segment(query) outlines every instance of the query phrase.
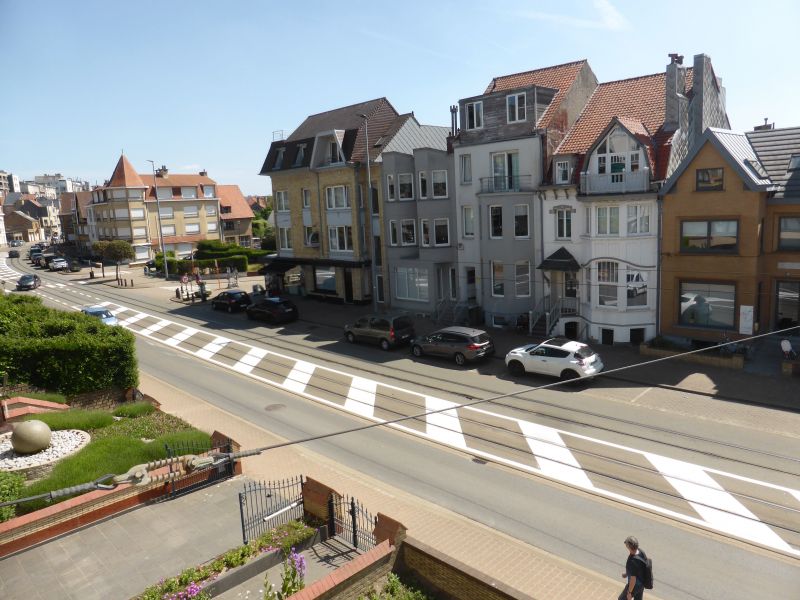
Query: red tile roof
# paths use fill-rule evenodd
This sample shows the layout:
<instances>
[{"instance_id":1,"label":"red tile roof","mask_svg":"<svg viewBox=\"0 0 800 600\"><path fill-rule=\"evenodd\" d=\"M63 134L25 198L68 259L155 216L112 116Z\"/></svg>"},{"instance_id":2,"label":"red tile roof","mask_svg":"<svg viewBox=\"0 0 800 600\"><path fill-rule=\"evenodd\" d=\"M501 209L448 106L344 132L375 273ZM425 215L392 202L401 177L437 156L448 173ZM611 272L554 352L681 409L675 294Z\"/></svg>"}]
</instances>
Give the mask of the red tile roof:
<instances>
[{"instance_id":1,"label":"red tile roof","mask_svg":"<svg viewBox=\"0 0 800 600\"><path fill-rule=\"evenodd\" d=\"M207 185L212 185L216 186L216 182L206 175L192 174L174 174L170 173L165 176L158 176L154 179L159 188L193 187L198 188L197 193L199 199L203 199L203 190L198 186ZM155 201L155 189L153 185L153 178L151 174L144 185L147 189L145 196L146 202ZM180 197L176 197L175 200L180 200ZM219 193L217 190L216 194L218 197Z\"/></svg>"},{"instance_id":2,"label":"red tile roof","mask_svg":"<svg viewBox=\"0 0 800 600\"><path fill-rule=\"evenodd\" d=\"M558 110L561 102L581 71L587 64L587 59L577 61L494 78L486 89L485 93L505 91L534 85L558 90L552 101L540 119L538 124L543 127L548 127L551 120Z\"/></svg>"},{"instance_id":3,"label":"red tile roof","mask_svg":"<svg viewBox=\"0 0 800 600\"><path fill-rule=\"evenodd\" d=\"M123 153L120 158L110 179L106 187L144 187L144 183Z\"/></svg>"},{"instance_id":4,"label":"red tile roof","mask_svg":"<svg viewBox=\"0 0 800 600\"><path fill-rule=\"evenodd\" d=\"M220 212L220 216L222 220L254 218L254 214L250 206L249 206L238 185L217 185L217 194L222 208L226 206L231 208L231 212L227 213Z\"/></svg>"}]
</instances>

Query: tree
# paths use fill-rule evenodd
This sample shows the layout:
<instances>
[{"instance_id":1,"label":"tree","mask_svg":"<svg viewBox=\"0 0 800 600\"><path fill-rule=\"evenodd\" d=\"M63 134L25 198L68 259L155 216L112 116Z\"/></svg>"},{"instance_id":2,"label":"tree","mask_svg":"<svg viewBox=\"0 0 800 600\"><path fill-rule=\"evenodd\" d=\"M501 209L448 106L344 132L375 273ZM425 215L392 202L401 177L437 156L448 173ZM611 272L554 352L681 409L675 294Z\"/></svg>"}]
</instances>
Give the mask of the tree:
<instances>
[{"instance_id":1,"label":"tree","mask_svg":"<svg viewBox=\"0 0 800 600\"><path fill-rule=\"evenodd\" d=\"M261 248L265 250L276 250L276 238L275 229L270 224L265 222L265 225L263 234L261 237Z\"/></svg>"},{"instance_id":2,"label":"tree","mask_svg":"<svg viewBox=\"0 0 800 600\"><path fill-rule=\"evenodd\" d=\"M110 243L109 241L104 240L100 240L93 243L92 248L94 255L100 258L101 266L102 277L105 277L103 260L104 260L106 251Z\"/></svg>"},{"instance_id":3,"label":"tree","mask_svg":"<svg viewBox=\"0 0 800 600\"><path fill-rule=\"evenodd\" d=\"M267 221L263 219L258 218L252 220L252 233L253 237L261 238L263 239L266 229Z\"/></svg>"},{"instance_id":4,"label":"tree","mask_svg":"<svg viewBox=\"0 0 800 600\"><path fill-rule=\"evenodd\" d=\"M131 260L135 258L135 253L130 243L124 240L116 240L109 242L105 249L104 257L114 262L116 266L116 278L119 279L119 262L123 260Z\"/></svg>"}]
</instances>

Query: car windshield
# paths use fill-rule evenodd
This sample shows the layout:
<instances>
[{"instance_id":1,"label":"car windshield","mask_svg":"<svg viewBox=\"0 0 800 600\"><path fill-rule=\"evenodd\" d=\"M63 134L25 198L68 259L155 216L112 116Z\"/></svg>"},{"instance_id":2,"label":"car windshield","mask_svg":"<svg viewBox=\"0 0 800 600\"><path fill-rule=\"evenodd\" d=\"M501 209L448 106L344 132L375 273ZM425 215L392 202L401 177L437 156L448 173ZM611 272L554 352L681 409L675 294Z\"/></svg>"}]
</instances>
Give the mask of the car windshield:
<instances>
[{"instance_id":1,"label":"car windshield","mask_svg":"<svg viewBox=\"0 0 800 600\"><path fill-rule=\"evenodd\" d=\"M474 343L485 343L491 340L487 333L484 332L480 334L472 337L471 336L471 341Z\"/></svg>"},{"instance_id":2,"label":"car windshield","mask_svg":"<svg viewBox=\"0 0 800 600\"><path fill-rule=\"evenodd\" d=\"M22 276L20 279L21 282L28 282L33 280L33 276L31 275L24 275L26 276Z\"/></svg>"},{"instance_id":3,"label":"car windshield","mask_svg":"<svg viewBox=\"0 0 800 600\"><path fill-rule=\"evenodd\" d=\"M397 329L409 328L413 327L413 323L409 317L401 316L403 317L398 317L394 319L393 324L394 328Z\"/></svg>"},{"instance_id":4,"label":"car windshield","mask_svg":"<svg viewBox=\"0 0 800 600\"><path fill-rule=\"evenodd\" d=\"M106 310L102 310L104 311L95 311L91 313L92 315L97 317L100 318L109 318L113 317L113 316L110 311Z\"/></svg>"},{"instance_id":5,"label":"car windshield","mask_svg":"<svg viewBox=\"0 0 800 600\"><path fill-rule=\"evenodd\" d=\"M586 359L596 354L594 350L587 346L584 346L575 351L575 357L582 359Z\"/></svg>"}]
</instances>

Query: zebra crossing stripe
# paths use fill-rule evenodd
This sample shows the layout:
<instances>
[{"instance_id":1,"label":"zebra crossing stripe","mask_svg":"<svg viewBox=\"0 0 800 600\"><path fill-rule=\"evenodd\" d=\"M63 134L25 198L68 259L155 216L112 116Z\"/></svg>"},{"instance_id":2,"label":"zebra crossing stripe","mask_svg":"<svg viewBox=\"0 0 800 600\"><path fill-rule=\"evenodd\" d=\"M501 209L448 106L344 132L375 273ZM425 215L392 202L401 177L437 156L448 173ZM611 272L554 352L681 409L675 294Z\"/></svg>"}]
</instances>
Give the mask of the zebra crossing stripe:
<instances>
[{"instance_id":1,"label":"zebra crossing stripe","mask_svg":"<svg viewBox=\"0 0 800 600\"><path fill-rule=\"evenodd\" d=\"M219 351L232 340L222 337L216 337L213 341L208 343L202 348L195 352L196 356L206 359L210 358L219 352Z\"/></svg>"},{"instance_id":2,"label":"zebra crossing stripe","mask_svg":"<svg viewBox=\"0 0 800 600\"><path fill-rule=\"evenodd\" d=\"M643 453L646 457L669 483L688 501L708 525L715 529L769 546L791 552L797 552L768 526L760 522L757 517L707 473L703 467L675 459L649 453Z\"/></svg>"},{"instance_id":3,"label":"zebra crossing stripe","mask_svg":"<svg viewBox=\"0 0 800 600\"><path fill-rule=\"evenodd\" d=\"M354 376L344 405L344 409L364 417L373 418L374 414L375 401L377 386L377 382L359 377Z\"/></svg>"},{"instance_id":4,"label":"zebra crossing stripe","mask_svg":"<svg viewBox=\"0 0 800 600\"><path fill-rule=\"evenodd\" d=\"M456 409L457 404L453 402L435 397L429 396L425 396L425 401L426 411L443 411L426 415L426 434L437 440L457 448L466 449L467 445L465 437L462 431L460 421Z\"/></svg>"},{"instance_id":5,"label":"zebra crossing stripe","mask_svg":"<svg viewBox=\"0 0 800 600\"><path fill-rule=\"evenodd\" d=\"M589 489L595 488L593 484L581 467L574 455L566 446L558 431L549 427L519 419L518 424L530 448L536 459L543 474L558 480Z\"/></svg>"},{"instance_id":6,"label":"zebra crossing stripe","mask_svg":"<svg viewBox=\"0 0 800 600\"><path fill-rule=\"evenodd\" d=\"M137 313L132 316L120 322L119 325L126 327L148 317L149 315L145 313ZM110 311L114 314L121 311Z\"/></svg>"},{"instance_id":7,"label":"zebra crossing stripe","mask_svg":"<svg viewBox=\"0 0 800 600\"><path fill-rule=\"evenodd\" d=\"M164 344L174 347L191 337L197 333L199 333L198 329L188 327L168 339L164 340Z\"/></svg>"},{"instance_id":8,"label":"zebra crossing stripe","mask_svg":"<svg viewBox=\"0 0 800 600\"><path fill-rule=\"evenodd\" d=\"M266 355L267 351L261 348L253 347L236 363L232 367L235 371L246 374L250 373Z\"/></svg>"},{"instance_id":9,"label":"zebra crossing stripe","mask_svg":"<svg viewBox=\"0 0 800 600\"><path fill-rule=\"evenodd\" d=\"M304 393L306 386L312 375L316 367L314 364L300 360L299 359L292 370L287 376L283 383L283 387L291 391L298 393Z\"/></svg>"},{"instance_id":10,"label":"zebra crossing stripe","mask_svg":"<svg viewBox=\"0 0 800 600\"><path fill-rule=\"evenodd\" d=\"M165 320L160 320L160 321L138 332L145 336L149 336L157 331L164 328L171 324L171 321Z\"/></svg>"}]
</instances>

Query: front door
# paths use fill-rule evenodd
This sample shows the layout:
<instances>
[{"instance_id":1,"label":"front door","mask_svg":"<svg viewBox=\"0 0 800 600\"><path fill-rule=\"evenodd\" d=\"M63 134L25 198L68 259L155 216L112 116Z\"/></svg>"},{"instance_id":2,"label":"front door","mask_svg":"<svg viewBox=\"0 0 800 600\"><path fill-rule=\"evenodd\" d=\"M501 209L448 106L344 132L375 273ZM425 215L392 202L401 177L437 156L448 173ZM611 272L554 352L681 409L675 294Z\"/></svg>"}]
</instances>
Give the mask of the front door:
<instances>
[{"instance_id":1,"label":"front door","mask_svg":"<svg viewBox=\"0 0 800 600\"><path fill-rule=\"evenodd\" d=\"M353 286L352 271L348 268L344 268L344 283L345 299L345 303L353 303Z\"/></svg>"},{"instance_id":2,"label":"front door","mask_svg":"<svg viewBox=\"0 0 800 600\"><path fill-rule=\"evenodd\" d=\"M800 324L800 282L794 281L778 281L776 287L776 302L775 321L777 329L783 329Z\"/></svg>"},{"instance_id":3,"label":"front door","mask_svg":"<svg viewBox=\"0 0 800 600\"><path fill-rule=\"evenodd\" d=\"M474 303L477 297L476 294L476 271L474 267L467 267L465 270L466 287L467 295L467 300L470 304Z\"/></svg>"}]
</instances>

